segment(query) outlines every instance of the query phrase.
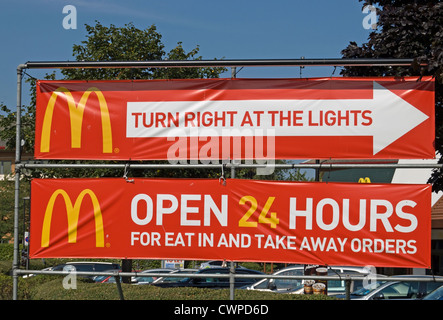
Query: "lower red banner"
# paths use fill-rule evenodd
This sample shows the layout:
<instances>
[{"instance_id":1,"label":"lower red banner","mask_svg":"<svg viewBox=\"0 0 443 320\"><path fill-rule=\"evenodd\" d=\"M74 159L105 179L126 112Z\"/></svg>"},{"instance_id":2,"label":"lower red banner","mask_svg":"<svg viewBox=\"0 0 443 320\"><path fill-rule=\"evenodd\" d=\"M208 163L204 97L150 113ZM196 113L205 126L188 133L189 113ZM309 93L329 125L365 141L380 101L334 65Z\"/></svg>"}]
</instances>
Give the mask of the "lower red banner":
<instances>
[{"instance_id":1,"label":"lower red banner","mask_svg":"<svg viewBox=\"0 0 443 320\"><path fill-rule=\"evenodd\" d=\"M228 179L225 184L213 179L149 179L135 178L131 183L121 178L99 179L33 179L31 189L31 229L30 258L104 258L213 260L273 262L331 265L364 265L430 268L431 210L431 187L427 185L373 184L265 181Z\"/></svg>"}]
</instances>

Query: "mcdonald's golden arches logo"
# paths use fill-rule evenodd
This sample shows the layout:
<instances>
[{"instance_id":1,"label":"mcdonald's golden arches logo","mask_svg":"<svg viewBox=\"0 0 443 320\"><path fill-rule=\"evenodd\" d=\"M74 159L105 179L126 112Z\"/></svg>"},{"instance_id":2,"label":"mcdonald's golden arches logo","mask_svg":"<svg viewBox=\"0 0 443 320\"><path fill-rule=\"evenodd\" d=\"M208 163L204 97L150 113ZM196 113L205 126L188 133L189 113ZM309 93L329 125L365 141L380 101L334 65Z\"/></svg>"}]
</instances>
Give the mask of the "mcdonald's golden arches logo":
<instances>
[{"instance_id":1,"label":"mcdonald's golden arches logo","mask_svg":"<svg viewBox=\"0 0 443 320\"><path fill-rule=\"evenodd\" d=\"M92 92L94 92L98 98L101 116L103 143L103 153L112 153L112 133L109 112L106 100L102 92L97 87L92 87L84 92L78 104L77 105L71 93L67 88L61 87L53 91L46 108L43 121L41 140L40 152L49 152L50 148L50 142L51 128L54 109L57 98L61 95L65 95L69 109L71 132L71 148L81 148L81 139L83 115L89 97Z\"/></svg>"},{"instance_id":2,"label":"mcdonald's golden arches logo","mask_svg":"<svg viewBox=\"0 0 443 320\"><path fill-rule=\"evenodd\" d=\"M73 205L71 199L65 190L61 189L57 189L50 198L46 208L43 222L41 242L41 247L49 247L51 223L54 206L56 200L59 195L63 197L65 203L68 223L68 243L76 243L77 239L77 232L79 216L81 205L85 196L88 195L92 202L94 214L96 237L96 247L104 247L104 231L102 214L99 202L94 192L89 189L84 189L78 196Z\"/></svg>"},{"instance_id":3,"label":"mcdonald's golden arches logo","mask_svg":"<svg viewBox=\"0 0 443 320\"><path fill-rule=\"evenodd\" d=\"M359 178L358 183L371 183L371 181L369 177L364 177L366 178Z\"/></svg>"}]
</instances>

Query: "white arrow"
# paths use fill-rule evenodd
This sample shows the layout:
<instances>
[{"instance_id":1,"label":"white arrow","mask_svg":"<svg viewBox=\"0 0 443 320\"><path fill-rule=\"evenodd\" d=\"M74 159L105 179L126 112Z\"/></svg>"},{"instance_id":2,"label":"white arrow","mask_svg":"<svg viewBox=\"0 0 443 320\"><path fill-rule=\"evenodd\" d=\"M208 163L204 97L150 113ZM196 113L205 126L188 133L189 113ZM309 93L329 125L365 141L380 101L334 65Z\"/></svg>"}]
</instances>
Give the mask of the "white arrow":
<instances>
[{"instance_id":1,"label":"white arrow","mask_svg":"<svg viewBox=\"0 0 443 320\"><path fill-rule=\"evenodd\" d=\"M245 136L373 136L373 154L376 154L429 118L428 116L398 96L376 82L373 82L373 99L283 100L230 100L131 102L127 102L127 137L131 138L144 137L188 137Z\"/></svg>"},{"instance_id":2,"label":"white arrow","mask_svg":"<svg viewBox=\"0 0 443 320\"><path fill-rule=\"evenodd\" d=\"M374 103L374 108L379 109L375 114L373 132L373 154L376 154L429 118L429 117L409 103L374 81L374 95L373 99Z\"/></svg>"}]
</instances>

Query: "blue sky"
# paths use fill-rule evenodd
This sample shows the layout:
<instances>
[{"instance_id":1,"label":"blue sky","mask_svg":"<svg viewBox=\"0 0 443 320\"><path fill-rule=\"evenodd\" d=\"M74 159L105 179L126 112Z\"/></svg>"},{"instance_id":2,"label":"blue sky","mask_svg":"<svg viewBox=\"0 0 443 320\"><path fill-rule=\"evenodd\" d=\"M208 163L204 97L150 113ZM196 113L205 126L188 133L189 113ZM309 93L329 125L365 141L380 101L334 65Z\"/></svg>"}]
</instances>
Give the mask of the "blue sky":
<instances>
[{"instance_id":1,"label":"blue sky","mask_svg":"<svg viewBox=\"0 0 443 320\"><path fill-rule=\"evenodd\" d=\"M223 58L228 59L262 59L299 58L341 58L340 51L346 47L351 40L360 44L367 41L370 30L363 28L362 21L365 15L362 11L362 3L357 0L339 0L335 1L319 0L276 0L272 1L228 0L219 1L205 0L191 0L187 1L173 0L130 0L124 1L106 0L0 0L0 45L0 103L6 104L10 109L15 109L16 101L16 66L27 61L74 60L71 47L86 39L85 24L94 25L96 20L106 26L113 24L119 27L131 22L141 30L155 24L168 51L181 41L187 52L198 45L203 59ZM300 77L300 67L261 67L259 68L244 68L238 73L238 77ZM62 24L65 17L63 7L67 5L74 5L77 11L77 29L65 29ZM302 77L312 77L331 76L333 67L309 67L302 70ZM53 70L26 70L33 77L40 78ZM26 104L29 100L28 89L25 85L22 102Z\"/></svg>"}]
</instances>

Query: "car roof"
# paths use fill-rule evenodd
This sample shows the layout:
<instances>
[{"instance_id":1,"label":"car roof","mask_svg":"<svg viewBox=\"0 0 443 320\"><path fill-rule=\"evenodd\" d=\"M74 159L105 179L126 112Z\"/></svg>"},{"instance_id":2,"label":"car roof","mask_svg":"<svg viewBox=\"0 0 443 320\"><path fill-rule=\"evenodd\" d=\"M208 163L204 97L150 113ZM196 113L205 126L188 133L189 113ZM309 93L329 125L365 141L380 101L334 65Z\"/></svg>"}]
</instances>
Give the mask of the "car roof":
<instances>
[{"instance_id":1,"label":"car roof","mask_svg":"<svg viewBox=\"0 0 443 320\"><path fill-rule=\"evenodd\" d=\"M139 272L137 273L142 273L159 272L171 272L179 269L169 268L157 268L155 269L147 269Z\"/></svg>"},{"instance_id":2,"label":"car roof","mask_svg":"<svg viewBox=\"0 0 443 320\"><path fill-rule=\"evenodd\" d=\"M347 272L345 271L356 271L362 273L369 273L369 270L368 270L363 267L347 266L327 266L326 268L329 270L339 270L345 273ZM305 268L303 265L299 265L295 266L290 266L279 270L273 273L276 274L286 271L293 270L301 270Z\"/></svg>"},{"instance_id":3,"label":"car roof","mask_svg":"<svg viewBox=\"0 0 443 320\"><path fill-rule=\"evenodd\" d=\"M400 278L398 279L405 278L415 278L432 279L442 279L443 277L443 276L425 275L394 275L391 277L396 278Z\"/></svg>"},{"instance_id":4,"label":"car roof","mask_svg":"<svg viewBox=\"0 0 443 320\"><path fill-rule=\"evenodd\" d=\"M180 272L187 273L187 272L194 273L196 272L201 269L191 268L181 268L179 269L173 269L173 273L182 273Z\"/></svg>"},{"instance_id":5,"label":"car roof","mask_svg":"<svg viewBox=\"0 0 443 320\"><path fill-rule=\"evenodd\" d=\"M106 264L111 265L115 264L118 265L118 263L106 262L100 262L84 261L77 261L79 262L72 261L74 262L69 262L63 263L60 265L71 264Z\"/></svg>"}]
</instances>

